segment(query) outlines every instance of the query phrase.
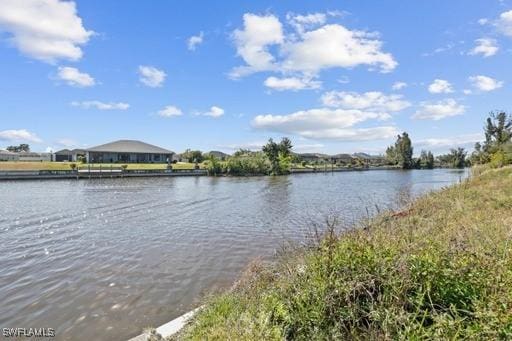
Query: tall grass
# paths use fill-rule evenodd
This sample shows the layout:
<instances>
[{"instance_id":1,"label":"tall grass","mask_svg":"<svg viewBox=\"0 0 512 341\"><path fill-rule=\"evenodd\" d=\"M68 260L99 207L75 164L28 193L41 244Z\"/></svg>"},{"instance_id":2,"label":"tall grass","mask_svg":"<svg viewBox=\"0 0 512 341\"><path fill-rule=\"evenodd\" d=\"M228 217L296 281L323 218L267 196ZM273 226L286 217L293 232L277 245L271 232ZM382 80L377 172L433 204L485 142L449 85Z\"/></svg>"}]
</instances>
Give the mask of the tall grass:
<instances>
[{"instance_id":1,"label":"tall grass","mask_svg":"<svg viewBox=\"0 0 512 341\"><path fill-rule=\"evenodd\" d=\"M211 298L204 308L177 338L188 340L284 340L362 339L366 340L411 339L512 339L512 167L495 170L480 171L468 181L422 197L414 202L405 211L383 213L358 228L336 232L336 224L329 225L326 233L317 243L293 252L285 253L277 262L270 264L253 263L231 291Z\"/></svg>"}]
</instances>

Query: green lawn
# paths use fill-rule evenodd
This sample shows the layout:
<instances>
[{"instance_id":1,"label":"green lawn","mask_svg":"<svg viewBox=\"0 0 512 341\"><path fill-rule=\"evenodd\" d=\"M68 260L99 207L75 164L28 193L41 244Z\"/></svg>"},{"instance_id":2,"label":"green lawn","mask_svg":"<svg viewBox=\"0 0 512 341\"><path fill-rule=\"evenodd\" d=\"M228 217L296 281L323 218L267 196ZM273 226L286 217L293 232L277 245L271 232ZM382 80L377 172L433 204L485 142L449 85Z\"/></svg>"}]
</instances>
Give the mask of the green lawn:
<instances>
[{"instance_id":1,"label":"green lawn","mask_svg":"<svg viewBox=\"0 0 512 341\"><path fill-rule=\"evenodd\" d=\"M397 212L387 212L355 228L335 233L335 229L307 247L299 247L287 251L274 263L253 262L232 289L207 300L203 309L177 338L187 340L455 340L512 340L512 167L495 170L487 170L467 181L440 191L426 195Z\"/></svg>"}]
</instances>

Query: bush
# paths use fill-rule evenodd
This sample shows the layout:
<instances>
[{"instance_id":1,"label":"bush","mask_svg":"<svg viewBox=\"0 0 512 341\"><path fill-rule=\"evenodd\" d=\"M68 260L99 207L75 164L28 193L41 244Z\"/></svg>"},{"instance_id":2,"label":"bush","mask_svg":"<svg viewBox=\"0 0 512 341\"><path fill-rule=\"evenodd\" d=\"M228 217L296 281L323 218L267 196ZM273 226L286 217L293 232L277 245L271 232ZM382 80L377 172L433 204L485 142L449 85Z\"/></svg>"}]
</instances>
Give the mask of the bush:
<instances>
[{"instance_id":1,"label":"bush","mask_svg":"<svg viewBox=\"0 0 512 341\"><path fill-rule=\"evenodd\" d=\"M228 159L224 167L224 173L231 175L265 175L269 174L270 166L267 158L260 152L256 153L252 153L248 155L237 156L233 156Z\"/></svg>"}]
</instances>

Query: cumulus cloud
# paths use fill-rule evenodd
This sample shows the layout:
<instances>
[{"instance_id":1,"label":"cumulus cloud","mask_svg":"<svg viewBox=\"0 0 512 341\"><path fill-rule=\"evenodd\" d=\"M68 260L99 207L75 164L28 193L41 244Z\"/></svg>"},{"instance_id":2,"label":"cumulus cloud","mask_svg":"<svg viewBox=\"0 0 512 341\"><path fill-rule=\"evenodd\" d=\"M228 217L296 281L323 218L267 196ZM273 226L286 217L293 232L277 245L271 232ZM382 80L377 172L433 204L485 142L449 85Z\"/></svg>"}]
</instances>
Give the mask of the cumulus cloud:
<instances>
[{"instance_id":1,"label":"cumulus cloud","mask_svg":"<svg viewBox=\"0 0 512 341\"><path fill-rule=\"evenodd\" d=\"M327 17L327 13L314 13L303 15L301 15L290 13L286 15L287 22L296 29L299 33L303 33L307 29L309 29L321 25L325 24Z\"/></svg>"},{"instance_id":2,"label":"cumulus cloud","mask_svg":"<svg viewBox=\"0 0 512 341\"><path fill-rule=\"evenodd\" d=\"M149 87L161 87L167 75L163 70L160 70L152 66L141 65L138 69L139 73L139 78L140 82Z\"/></svg>"},{"instance_id":3,"label":"cumulus cloud","mask_svg":"<svg viewBox=\"0 0 512 341\"><path fill-rule=\"evenodd\" d=\"M465 134L452 137L444 138L429 138L415 141L415 145L435 148L449 147L467 145L471 145L477 142L484 140L484 136L480 133L474 133L470 134Z\"/></svg>"},{"instance_id":4,"label":"cumulus cloud","mask_svg":"<svg viewBox=\"0 0 512 341\"><path fill-rule=\"evenodd\" d=\"M499 81L490 77L481 75L476 75L478 76L473 76L469 77L469 81L471 82L473 87L481 91L487 92L492 91L498 89L502 87L504 83L503 81Z\"/></svg>"},{"instance_id":5,"label":"cumulus cloud","mask_svg":"<svg viewBox=\"0 0 512 341\"><path fill-rule=\"evenodd\" d=\"M251 13L247 13L243 15L244 28L235 30L233 34L233 38L237 49L237 54L245 61L247 65L238 67L232 70L231 76L237 78L255 72L275 69L274 61L274 57L269 51L269 46L284 43L284 37L282 25L277 16L269 15L259 16Z\"/></svg>"},{"instance_id":6,"label":"cumulus cloud","mask_svg":"<svg viewBox=\"0 0 512 341\"><path fill-rule=\"evenodd\" d=\"M217 106L212 106L209 111L201 113L198 113L198 115L207 116L211 117L216 118L223 116L225 111L221 108Z\"/></svg>"},{"instance_id":7,"label":"cumulus cloud","mask_svg":"<svg viewBox=\"0 0 512 341\"><path fill-rule=\"evenodd\" d=\"M402 95L386 95L380 92L373 91L364 93L348 92L341 91L343 92L330 91L322 95L321 100L324 105L331 107L336 107L346 109L355 109L376 111L380 112L385 111L395 112L403 110L411 105L408 101L404 100Z\"/></svg>"},{"instance_id":8,"label":"cumulus cloud","mask_svg":"<svg viewBox=\"0 0 512 341\"><path fill-rule=\"evenodd\" d=\"M397 91L407 87L408 85L407 83L403 82L395 82L392 86L392 90L393 90Z\"/></svg>"},{"instance_id":9,"label":"cumulus cloud","mask_svg":"<svg viewBox=\"0 0 512 341\"><path fill-rule=\"evenodd\" d=\"M495 39L487 38L483 38L475 40L476 46L468 53L471 55L481 55L484 57L488 57L493 56L498 52L499 48Z\"/></svg>"},{"instance_id":10,"label":"cumulus cloud","mask_svg":"<svg viewBox=\"0 0 512 341\"><path fill-rule=\"evenodd\" d=\"M452 85L447 81L445 80L439 79L435 79L434 82L429 85L428 90L431 93L435 94L448 93L452 93L453 91Z\"/></svg>"},{"instance_id":11,"label":"cumulus cloud","mask_svg":"<svg viewBox=\"0 0 512 341\"><path fill-rule=\"evenodd\" d=\"M182 110L175 106L170 105L157 112L157 116L158 115L162 117L174 117L183 115L183 114Z\"/></svg>"},{"instance_id":12,"label":"cumulus cloud","mask_svg":"<svg viewBox=\"0 0 512 341\"><path fill-rule=\"evenodd\" d=\"M264 80L264 85L267 87L278 91L289 90L295 91L307 89L316 89L321 88L322 82L314 80L310 78L289 77L283 78L279 78L272 76Z\"/></svg>"},{"instance_id":13,"label":"cumulus cloud","mask_svg":"<svg viewBox=\"0 0 512 341\"><path fill-rule=\"evenodd\" d=\"M398 65L392 55L382 51L382 43L376 34L364 31L351 30L339 24L325 24L326 16L321 14L312 14L304 16L293 15L288 17L288 21L296 28L296 33L285 33L281 22L275 15L259 15L247 13L243 16L244 22L243 28L234 31L233 38L237 49L237 53L247 64L234 68L231 73L232 78L236 78L260 71L273 71L287 74L296 73L311 77L317 75L321 70L331 68L351 68L361 65L365 65L372 69L379 69L382 73L391 71ZM274 55L270 49L273 45L277 50ZM312 30L308 28L318 26Z\"/></svg>"},{"instance_id":14,"label":"cumulus cloud","mask_svg":"<svg viewBox=\"0 0 512 341\"><path fill-rule=\"evenodd\" d=\"M68 85L78 87L90 87L95 85L96 83L93 77L86 73L80 72L77 68L71 67L59 67L57 75L59 79L65 81Z\"/></svg>"},{"instance_id":15,"label":"cumulus cloud","mask_svg":"<svg viewBox=\"0 0 512 341\"><path fill-rule=\"evenodd\" d=\"M0 131L0 140L5 141L15 141L28 142L39 143L43 141L35 134L25 129L21 129L19 130L8 130Z\"/></svg>"},{"instance_id":16,"label":"cumulus cloud","mask_svg":"<svg viewBox=\"0 0 512 341\"><path fill-rule=\"evenodd\" d=\"M99 110L127 110L130 106L129 104L121 102L103 102L95 100L91 100L93 101L83 101L81 102L75 101L71 103L72 106L79 107L86 109L95 108Z\"/></svg>"},{"instance_id":17,"label":"cumulus cloud","mask_svg":"<svg viewBox=\"0 0 512 341\"><path fill-rule=\"evenodd\" d=\"M456 116L464 114L466 108L464 105L458 104L456 100L449 98L434 103L430 102L423 102L420 104L420 108L413 116L414 119L431 120L440 120L445 118L450 117Z\"/></svg>"},{"instance_id":18,"label":"cumulus cloud","mask_svg":"<svg viewBox=\"0 0 512 341\"><path fill-rule=\"evenodd\" d=\"M352 68L361 65L367 65L372 68L379 69L383 72L390 72L397 66L397 62L393 59L392 54L381 52L382 42L374 37L372 33L361 31L352 31L339 24L325 25L315 30L305 32L298 41L287 43L283 48L286 57L282 64L282 68L287 71L295 71L307 73L317 73L323 69L339 67L340 68Z\"/></svg>"},{"instance_id":19,"label":"cumulus cloud","mask_svg":"<svg viewBox=\"0 0 512 341\"><path fill-rule=\"evenodd\" d=\"M252 122L252 126L257 129L263 129L288 134L295 134L306 138L323 139L332 139L348 141L365 140L372 140L392 137L397 133L397 129L393 126L385 126L366 128L355 128L354 125L371 119L378 120L385 120L389 118L389 115L385 113L368 112L360 110L353 110L321 108L300 111L285 115L259 115L254 118Z\"/></svg>"},{"instance_id":20,"label":"cumulus cloud","mask_svg":"<svg viewBox=\"0 0 512 341\"><path fill-rule=\"evenodd\" d=\"M81 18L77 15L76 4L72 1L50 0L1 0L0 5L0 31L8 32L10 43L16 47L19 51L28 56L36 59L51 63L62 59L75 61L81 59L83 52L81 48L89 39L93 32L84 28Z\"/></svg>"},{"instance_id":21,"label":"cumulus cloud","mask_svg":"<svg viewBox=\"0 0 512 341\"><path fill-rule=\"evenodd\" d=\"M198 45L202 44L204 36L204 34L202 31L198 34L200 35L191 36L187 41L187 44L188 50L193 51L195 50Z\"/></svg>"},{"instance_id":22,"label":"cumulus cloud","mask_svg":"<svg viewBox=\"0 0 512 341\"><path fill-rule=\"evenodd\" d=\"M509 37L512 37L512 10L510 10L500 14L499 18L494 22L494 24L498 31L503 34Z\"/></svg>"}]
</instances>

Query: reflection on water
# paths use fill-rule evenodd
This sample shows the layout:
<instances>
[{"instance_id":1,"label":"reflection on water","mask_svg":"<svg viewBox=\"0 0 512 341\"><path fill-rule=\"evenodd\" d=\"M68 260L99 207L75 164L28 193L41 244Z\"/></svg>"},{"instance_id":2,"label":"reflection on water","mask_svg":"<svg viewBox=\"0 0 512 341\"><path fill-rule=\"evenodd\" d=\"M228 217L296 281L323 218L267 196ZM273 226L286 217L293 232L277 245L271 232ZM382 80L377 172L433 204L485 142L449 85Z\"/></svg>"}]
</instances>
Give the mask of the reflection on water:
<instances>
[{"instance_id":1,"label":"reflection on water","mask_svg":"<svg viewBox=\"0 0 512 341\"><path fill-rule=\"evenodd\" d=\"M124 340L139 333L144 327L163 323L193 308L204 293L230 284L251 258L258 256L269 257L286 241L303 239L308 232L308 222L320 221L335 211L347 221L354 221L375 211L377 206L383 209L395 204L400 192L412 196L456 182L466 173L449 170L429 171L384 171L307 174L285 177L100 179L96 180L0 182L0 191L0 327L55 327L57 339Z\"/></svg>"}]
</instances>

